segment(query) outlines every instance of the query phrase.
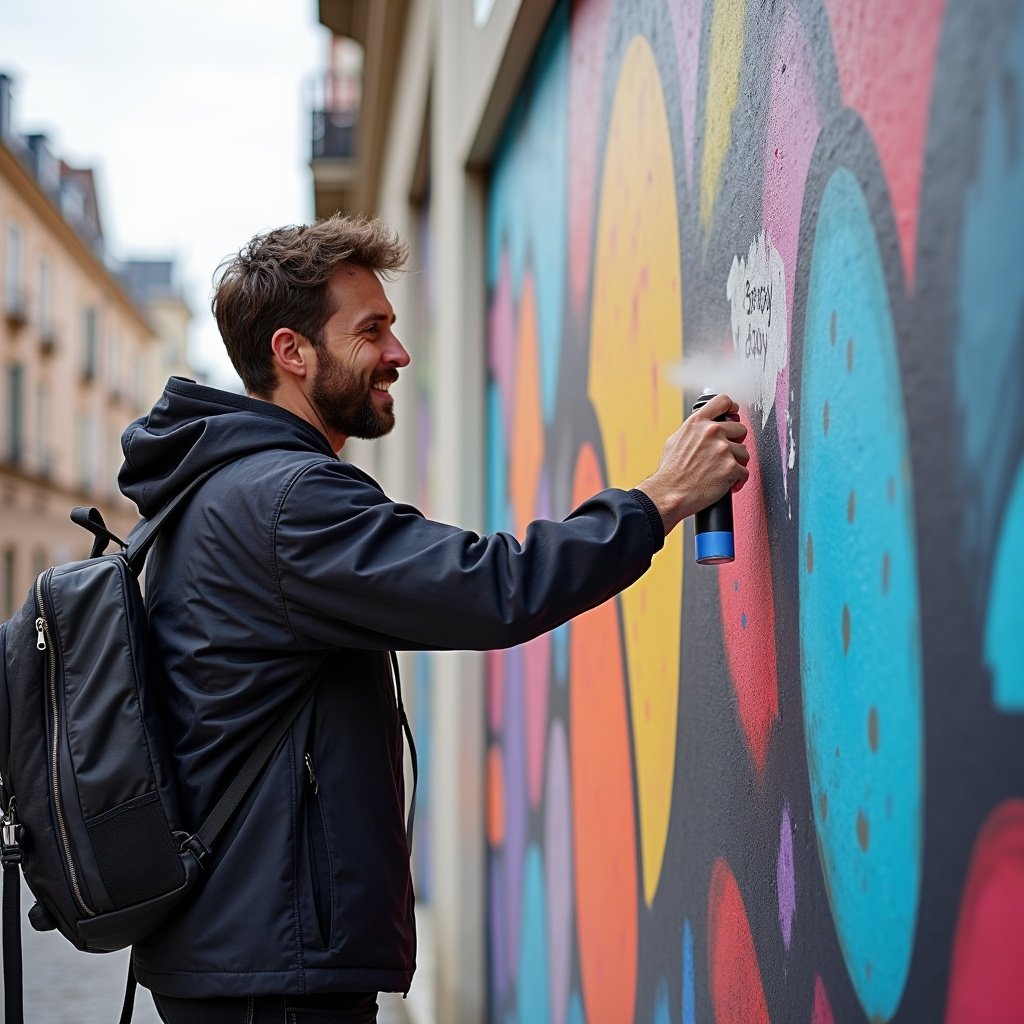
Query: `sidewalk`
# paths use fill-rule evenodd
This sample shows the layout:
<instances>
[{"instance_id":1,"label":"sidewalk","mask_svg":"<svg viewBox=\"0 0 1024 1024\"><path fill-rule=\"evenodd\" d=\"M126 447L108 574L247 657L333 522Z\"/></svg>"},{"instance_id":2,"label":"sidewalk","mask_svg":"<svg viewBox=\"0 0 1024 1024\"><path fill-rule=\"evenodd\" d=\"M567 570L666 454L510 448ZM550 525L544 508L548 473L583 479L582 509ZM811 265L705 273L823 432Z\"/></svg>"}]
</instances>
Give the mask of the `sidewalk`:
<instances>
[{"instance_id":1,"label":"sidewalk","mask_svg":"<svg viewBox=\"0 0 1024 1024\"><path fill-rule=\"evenodd\" d=\"M116 1024L122 1007L128 960L128 951L101 955L81 953L57 933L37 933L28 923L26 915L35 900L23 884L21 913L23 923L24 999L26 1024ZM381 994L378 1024L411 1024L401 995ZM161 1024L149 991L138 988L133 1021L139 1024ZM2 1004L3 983L0 975L0 1008Z\"/></svg>"}]
</instances>

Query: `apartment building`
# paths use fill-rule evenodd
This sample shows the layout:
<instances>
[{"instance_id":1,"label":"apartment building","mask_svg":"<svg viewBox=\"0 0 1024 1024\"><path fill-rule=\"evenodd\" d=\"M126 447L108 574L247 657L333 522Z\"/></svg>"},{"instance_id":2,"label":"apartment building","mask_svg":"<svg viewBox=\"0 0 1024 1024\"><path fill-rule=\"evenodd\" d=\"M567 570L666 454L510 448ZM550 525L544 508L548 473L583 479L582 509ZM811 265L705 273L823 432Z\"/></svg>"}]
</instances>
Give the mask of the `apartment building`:
<instances>
[{"instance_id":1,"label":"apartment building","mask_svg":"<svg viewBox=\"0 0 1024 1024\"><path fill-rule=\"evenodd\" d=\"M147 273L145 264L131 264L124 278L106 252L92 171L71 167L54 153L45 135L19 135L12 126L12 80L0 74L0 278L3 284L0 332L0 618L7 616L23 599L35 575L46 565L86 555L90 538L67 518L71 506L82 504L99 506L112 530L123 537L137 518L133 507L117 492L116 477L122 459L119 438L125 426L151 405L167 372L186 372L185 330L189 311L172 286L171 265L161 263Z\"/></svg>"}]
</instances>

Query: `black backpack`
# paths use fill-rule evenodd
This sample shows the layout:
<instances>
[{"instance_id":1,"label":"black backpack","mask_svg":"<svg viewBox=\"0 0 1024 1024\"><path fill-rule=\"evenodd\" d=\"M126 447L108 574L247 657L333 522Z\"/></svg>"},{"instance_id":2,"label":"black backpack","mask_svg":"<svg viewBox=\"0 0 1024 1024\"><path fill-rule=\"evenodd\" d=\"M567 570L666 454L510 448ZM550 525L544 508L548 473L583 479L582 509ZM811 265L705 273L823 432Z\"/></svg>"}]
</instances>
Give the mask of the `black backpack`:
<instances>
[{"instance_id":1,"label":"black backpack","mask_svg":"<svg viewBox=\"0 0 1024 1024\"><path fill-rule=\"evenodd\" d=\"M27 916L36 930L56 929L82 951L107 952L125 948L153 931L197 884L215 841L254 783L313 690L307 685L261 740L200 828L189 829L179 816L174 765L164 746L155 701L162 674L150 655L147 621L138 579L154 537L178 507L214 470L195 480L151 520L142 520L125 543L110 533L97 509L76 507L70 517L95 535L90 558L49 568L38 577L24 605L0 629L0 798L2 802L3 944L6 1024L23 1021L19 866L37 902ZM130 967L121 1022L130 1021L136 983ZM120 546L116 553L104 554L111 540Z\"/></svg>"}]
</instances>

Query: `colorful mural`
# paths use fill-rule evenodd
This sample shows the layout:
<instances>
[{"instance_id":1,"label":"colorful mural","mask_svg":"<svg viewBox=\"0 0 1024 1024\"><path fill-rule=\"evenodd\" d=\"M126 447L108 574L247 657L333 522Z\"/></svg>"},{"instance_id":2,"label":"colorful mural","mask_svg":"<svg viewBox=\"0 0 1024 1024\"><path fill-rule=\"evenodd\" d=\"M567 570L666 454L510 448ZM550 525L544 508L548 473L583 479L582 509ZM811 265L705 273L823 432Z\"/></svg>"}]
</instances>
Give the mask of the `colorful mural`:
<instances>
[{"instance_id":1,"label":"colorful mural","mask_svg":"<svg viewBox=\"0 0 1024 1024\"><path fill-rule=\"evenodd\" d=\"M649 574L625 594L533 644L489 656L487 790L489 1019L497 1024L1024 1021L1024 606L1024 278L1017 249L1024 234L1024 6L1014 0L629 0L564 0L557 4L495 154L488 204L489 367L487 492L490 528L519 532L536 516L562 516L594 490L640 482L709 375L742 383L752 478L734 501L738 560L718 568L694 565L691 526L672 537Z\"/></svg>"}]
</instances>

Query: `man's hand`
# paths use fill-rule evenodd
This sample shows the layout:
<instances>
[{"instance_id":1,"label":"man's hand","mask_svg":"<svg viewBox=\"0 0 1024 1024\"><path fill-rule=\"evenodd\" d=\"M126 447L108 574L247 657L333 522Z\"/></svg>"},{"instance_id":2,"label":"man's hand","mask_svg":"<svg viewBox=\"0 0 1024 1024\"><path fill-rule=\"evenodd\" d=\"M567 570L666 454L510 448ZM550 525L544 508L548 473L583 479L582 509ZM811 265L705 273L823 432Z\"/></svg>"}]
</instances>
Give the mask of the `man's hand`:
<instances>
[{"instance_id":1,"label":"man's hand","mask_svg":"<svg viewBox=\"0 0 1024 1024\"><path fill-rule=\"evenodd\" d=\"M662 517L666 535L683 519L716 501L727 492L740 490L748 478L749 454L742 443L748 431L738 420L738 405L725 395L719 394L685 420L665 444L658 469L638 486L653 500ZM720 422L716 419L723 415L731 418Z\"/></svg>"}]
</instances>

